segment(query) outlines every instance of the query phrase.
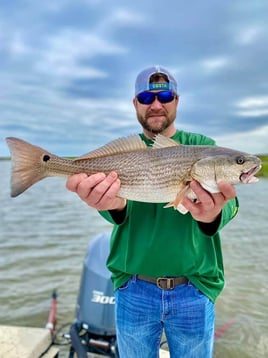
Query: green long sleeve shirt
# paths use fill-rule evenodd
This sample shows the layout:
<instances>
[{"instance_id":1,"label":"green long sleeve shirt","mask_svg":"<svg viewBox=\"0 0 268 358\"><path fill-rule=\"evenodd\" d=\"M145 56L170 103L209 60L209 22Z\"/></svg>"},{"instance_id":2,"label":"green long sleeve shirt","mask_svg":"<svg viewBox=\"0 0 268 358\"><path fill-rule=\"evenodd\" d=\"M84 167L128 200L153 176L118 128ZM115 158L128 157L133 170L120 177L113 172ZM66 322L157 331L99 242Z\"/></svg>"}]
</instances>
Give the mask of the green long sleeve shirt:
<instances>
[{"instance_id":1,"label":"green long sleeve shirt","mask_svg":"<svg viewBox=\"0 0 268 358\"><path fill-rule=\"evenodd\" d=\"M236 214L238 210L238 199L232 199L225 205L218 219L212 224L200 223L193 219L190 213L183 215L172 208L165 208L163 203L158 204L128 201L126 209L122 215L111 211L101 211L100 213L103 217L114 225L111 240L110 253L107 262L107 266L112 273L112 278L115 289L123 285L132 275L137 274L153 277L174 276L185 276L201 291L214 302L224 287L224 269L220 237L219 232ZM184 145L216 145L213 139L197 134L178 131L172 138ZM149 145L152 142L141 135L142 139Z\"/></svg>"}]
</instances>

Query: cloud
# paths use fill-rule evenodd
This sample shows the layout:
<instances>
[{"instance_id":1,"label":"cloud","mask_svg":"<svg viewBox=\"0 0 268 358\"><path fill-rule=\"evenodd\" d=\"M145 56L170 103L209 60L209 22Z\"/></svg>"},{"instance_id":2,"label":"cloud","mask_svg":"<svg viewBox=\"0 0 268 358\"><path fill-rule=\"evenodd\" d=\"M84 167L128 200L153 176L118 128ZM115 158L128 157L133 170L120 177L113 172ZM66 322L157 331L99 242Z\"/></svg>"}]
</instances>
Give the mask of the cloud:
<instances>
[{"instance_id":1,"label":"cloud","mask_svg":"<svg viewBox=\"0 0 268 358\"><path fill-rule=\"evenodd\" d=\"M247 27L242 29L238 31L237 35L235 37L236 42L241 45L248 45L253 44L258 40L259 40L262 34L263 34L263 30L260 26L256 25L256 26Z\"/></svg>"},{"instance_id":2,"label":"cloud","mask_svg":"<svg viewBox=\"0 0 268 358\"><path fill-rule=\"evenodd\" d=\"M92 58L100 56L116 55L124 53L126 51L123 47L111 43L100 37L95 34L69 29L65 29L52 37L48 38L41 51L38 62L37 59L33 69L44 74L54 76L58 76L62 78L66 77L103 78L108 76L105 70L99 70L82 62L89 62Z\"/></svg>"},{"instance_id":3,"label":"cloud","mask_svg":"<svg viewBox=\"0 0 268 358\"><path fill-rule=\"evenodd\" d=\"M205 70L208 73L213 73L218 72L230 65L231 65L232 62L231 59L225 56L223 56L219 57L209 58L201 60L200 65L204 71Z\"/></svg>"},{"instance_id":4,"label":"cloud","mask_svg":"<svg viewBox=\"0 0 268 358\"><path fill-rule=\"evenodd\" d=\"M131 27L140 25L144 23L145 23L146 19L145 18L142 14L135 11L130 11L128 10L124 7L119 7L112 12L110 18L109 16L105 24L106 27L114 25L116 27L122 26Z\"/></svg>"},{"instance_id":5,"label":"cloud","mask_svg":"<svg viewBox=\"0 0 268 358\"><path fill-rule=\"evenodd\" d=\"M222 134L215 136L218 145L228 147L246 152L253 154L267 154L267 143L268 125L265 125L249 131L242 132L230 133L228 135Z\"/></svg>"},{"instance_id":6,"label":"cloud","mask_svg":"<svg viewBox=\"0 0 268 358\"><path fill-rule=\"evenodd\" d=\"M235 105L238 109L237 114L241 116L252 117L268 116L268 96L262 95L261 96L257 96L249 97L243 99L237 102Z\"/></svg>"},{"instance_id":7,"label":"cloud","mask_svg":"<svg viewBox=\"0 0 268 358\"><path fill-rule=\"evenodd\" d=\"M136 2L127 2L120 0L112 4L102 0L60 0L55 3L47 2L38 3L32 0L22 3L18 0L2 2L0 8L0 79L2 91L0 98L1 113L0 130L1 136L15 135L44 146L57 153L78 155L119 136L132 134L140 130L132 104L133 87L137 71L153 64L160 64L169 69L178 79L180 98L177 124L178 128L202 133L219 139L230 145L238 143L241 148L268 152L267 95L268 72L266 63L267 55L268 26L266 15L267 4L265 0L255 2L240 0L228 5L210 0L203 4L188 2L183 7L175 0L171 0L168 7L161 3L149 0L141 6ZM0 156L9 154L5 143L0 140Z\"/></svg>"},{"instance_id":8,"label":"cloud","mask_svg":"<svg viewBox=\"0 0 268 358\"><path fill-rule=\"evenodd\" d=\"M29 47L26 44L22 33L18 31L16 31L13 35L9 42L8 51L11 57L11 58L15 59L19 57L23 57L27 55L30 51Z\"/></svg>"}]
</instances>

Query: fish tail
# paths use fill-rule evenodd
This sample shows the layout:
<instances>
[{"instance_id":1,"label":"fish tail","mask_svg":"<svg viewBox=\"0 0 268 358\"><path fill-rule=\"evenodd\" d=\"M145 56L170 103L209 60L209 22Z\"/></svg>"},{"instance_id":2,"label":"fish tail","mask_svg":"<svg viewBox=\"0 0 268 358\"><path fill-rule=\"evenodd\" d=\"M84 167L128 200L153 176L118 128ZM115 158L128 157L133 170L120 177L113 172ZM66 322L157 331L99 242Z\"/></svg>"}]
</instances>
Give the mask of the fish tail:
<instances>
[{"instance_id":1,"label":"fish tail","mask_svg":"<svg viewBox=\"0 0 268 358\"><path fill-rule=\"evenodd\" d=\"M48 176L46 169L42 164L45 159L45 155L51 155L43 149L26 142L20 139L12 137L8 137L6 140L8 146L11 154L12 165L11 178L11 197L16 197L22 193L35 183L39 181Z\"/></svg>"}]
</instances>

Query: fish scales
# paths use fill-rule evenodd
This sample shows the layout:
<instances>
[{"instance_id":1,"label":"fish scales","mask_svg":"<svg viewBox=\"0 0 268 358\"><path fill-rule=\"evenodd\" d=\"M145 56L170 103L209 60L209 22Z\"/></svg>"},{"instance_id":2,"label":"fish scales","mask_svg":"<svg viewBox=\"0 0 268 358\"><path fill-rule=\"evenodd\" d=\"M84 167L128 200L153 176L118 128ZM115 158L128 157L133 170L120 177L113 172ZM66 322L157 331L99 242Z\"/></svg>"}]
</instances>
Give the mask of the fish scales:
<instances>
[{"instance_id":1,"label":"fish scales","mask_svg":"<svg viewBox=\"0 0 268 358\"><path fill-rule=\"evenodd\" d=\"M179 165L174 166L174 159L178 160L178 151L183 150L179 148L166 148L169 150L155 150L151 149L137 152L120 154L112 157L105 157L88 160L82 160L77 162L66 163L62 163L64 167L68 164L67 172L76 173L84 172L89 175L100 172L107 174L113 171L117 172L121 182L121 188L119 194L132 200L139 200L151 202L165 202L170 200L175 197L179 185L186 174L187 177L191 164L187 158L179 160Z\"/></svg>"},{"instance_id":2,"label":"fish scales","mask_svg":"<svg viewBox=\"0 0 268 358\"><path fill-rule=\"evenodd\" d=\"M10 149L12 159L11 196L15 197L23 192L35 183L49 176L69 176L73 174L84 173L89 175L100 172L107 174L113 171L117 172L121 183L121 187L118 195L127 199L148 202L168 203L176 208L185 195L193 200L194 194L188 185L191 180L196 180L207 190L212 193L218 192L218 183L225 180L231 184L248 183L256 182L257 178L253 175L261 168L261 162L258 157L232 149L213 146L180 145L171 139L158 135L155 139L152 148L148 148L139 136L118 139L81 157L74 160L59 157L41 148L16 138L7 138L7 142Z\"/></svg>"},{"instance_id":3,"label":"fish scales","mask_svg":"<svg viewBox=\"0 0 268 358\"><path fill-rule=\"evenodd\" d=\"M176 147L163 148L160 150L146 150L142 153L135 153L135 155L131 155L131 167L122 166L122 171L114 169L118 174L122 184L119 194L132 200L151 202L168 202L175 198L178 192L178 188L185 184L192 179L191 174L191 168L194 162L199 159L201 154L207 148L204 146L197 148L197 146L180 146Z\"/></svg>"}]
</instances>

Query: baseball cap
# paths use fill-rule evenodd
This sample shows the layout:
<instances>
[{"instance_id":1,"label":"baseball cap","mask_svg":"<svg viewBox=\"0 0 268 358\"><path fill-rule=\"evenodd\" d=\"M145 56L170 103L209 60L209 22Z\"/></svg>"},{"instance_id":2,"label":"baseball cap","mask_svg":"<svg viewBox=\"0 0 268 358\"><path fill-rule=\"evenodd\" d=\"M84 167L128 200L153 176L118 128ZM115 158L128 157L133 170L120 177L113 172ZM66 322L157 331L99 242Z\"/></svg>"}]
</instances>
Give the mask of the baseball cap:
<instances>
[{"instance_id":1,"label":"baseball cap","mask_svg":"<svg viewBox=\"0 0 268 358\"><path fill-rule=\"evenodd\" d=\"M154 66L146 69L139 73L136 79L135 86L135 96L142 92L152 90L169 90L175 92L173 93L177 93L177 83L175 79L170 73L169 71L164 68L160 66ZM169 81L169 83L150 83L150 79L152 75L157 74L157 73L166 75Z\"/></svg>"}]
</instances>

